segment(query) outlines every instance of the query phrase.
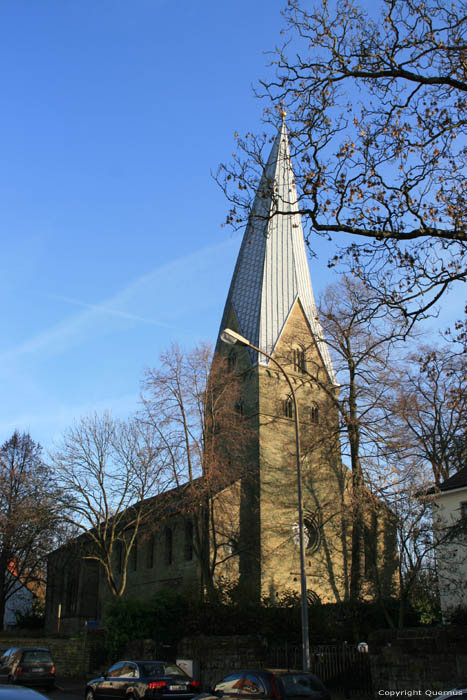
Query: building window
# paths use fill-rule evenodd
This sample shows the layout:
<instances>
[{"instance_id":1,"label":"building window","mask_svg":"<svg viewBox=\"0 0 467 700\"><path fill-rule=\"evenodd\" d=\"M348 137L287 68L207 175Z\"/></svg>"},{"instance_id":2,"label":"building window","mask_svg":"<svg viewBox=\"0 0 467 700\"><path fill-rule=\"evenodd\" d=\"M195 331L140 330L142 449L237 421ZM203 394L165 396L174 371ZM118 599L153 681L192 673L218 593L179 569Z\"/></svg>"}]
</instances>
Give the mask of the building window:
<instances>
[{"instance_id":1,"label":"building window","mask_svg":"<svg viewBox=\"0 0 467 700\"><path fill-rule=\"evenodd\" d=\"M137 570L137 562L138 546L136 538L133 543L133 545L130 552L130 568L133 572Z\"/></svg>"},{"instance_id":2,"label":"building window","mask_svg":"<svg viewBox=\"0 0 467 700\"><path fill-rule=\"evenodd\" d=\"M184 553L184 557L186 561L191 561L193 558L193 524L190 520L185 523L185 534Z\"/></svg>"},{"instance_id":3,"label":"building window","mask_svg":"<svg viewBox=\"0 0 467 700\"><path fill-rule=\"evenodd\" d=\"M68 571L65 595L65 610L67 615L75 615L78 610L79 573L76 565L73 565Z\"/></svg>"},{"instance_id":4,"label":"building window","mask_svg":"<svg viewBox=\"0 0 467 700\"><path fill-rule=\"evenodd\" d=\"M288 418L293 418L294 416L294 409L293 402L291 397L288 397L282 401L282 411L284 416Z\"/></svg>"},{"instance_id":5,"label":"building window","mask_svg":"<svg viewBox=\"0 0 467 700\"><path fill-rule=\"evenodd\" d=\"M153 535L150 535L146 544L146 568L152 569L154 565L154 556L155 540Z\"/></svg>"},{"instance_id":6,"label":"building window","mask_svg":"<svg viewBox=\"0 0 467 700\"><path fill-rule=\"evenodd\" d=\"M310 407L310 419L312 424L317 425L319 424L319 408L317 404L316 403L312 403Z\"/></svg>"},{"instance_id":7,"label":"building window","mask_svg":"<svg viewBox=\"0 0 467 700\"><path fill-rule=\"evenodd\" d=\"M306 356L305 351L301 348L294 348L293 351L293 364L295 372L306 373Z\"/></svg>"},{"instance_id":8,"label":"building window","mask_svg":"<svg viewBox=\"0 0 467 700\"><path fill-rule=\"evenodd\" d=\"M171 528L167 527L165 530L165 561L166 565L171 565L173 561L173 532Z\"/></svg>"}]
</instances>

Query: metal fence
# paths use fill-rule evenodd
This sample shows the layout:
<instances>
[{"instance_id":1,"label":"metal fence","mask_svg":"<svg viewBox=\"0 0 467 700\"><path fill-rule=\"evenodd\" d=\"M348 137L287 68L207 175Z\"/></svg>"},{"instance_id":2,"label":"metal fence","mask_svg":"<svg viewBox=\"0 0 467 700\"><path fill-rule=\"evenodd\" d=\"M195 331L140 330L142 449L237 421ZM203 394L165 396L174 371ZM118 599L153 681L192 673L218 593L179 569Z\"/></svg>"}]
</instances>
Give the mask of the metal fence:
<instances>
[{"instance_id":1,"label":"metal fence","mask_svg":"<svg viewBox=\"0 0 467 700\"><path fill-rule=\"evenodd\" d=\"M331 689L339 691L349 698L370 698L372 691L370 661L369 654L358 650L356 645L345 644L325 645L314 646L310 648L311 671L317 675ZM302 669L302 650L300 646L280 645L267 650L264 665L271 668L292 669Z\"/></svg>"}]
</instances>

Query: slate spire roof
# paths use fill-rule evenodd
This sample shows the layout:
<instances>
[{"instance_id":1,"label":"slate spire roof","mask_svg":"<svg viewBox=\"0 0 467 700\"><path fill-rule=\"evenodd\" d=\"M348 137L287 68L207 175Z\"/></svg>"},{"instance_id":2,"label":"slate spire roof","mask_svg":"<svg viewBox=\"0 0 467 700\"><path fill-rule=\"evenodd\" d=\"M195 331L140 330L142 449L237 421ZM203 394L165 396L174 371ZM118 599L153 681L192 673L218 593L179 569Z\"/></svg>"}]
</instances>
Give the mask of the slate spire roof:
<instances>
[{"instance_id":1,"label":"slate spire roof","mask_svg":"<svg viewBox=\"0 0 467 700\"><path fill-rule=\"evenodd\" d=\"M331 381L336 381L329 353L317 314L308 265L294 176L291 163L286 126L283 119L268 160L255 198L235 268L221 324L221 332L226 326L229 312L232 306L239 325L239 332L253 344L271 354L275 347L295 302L299 299ZM268 364L268 359L252 351L251 358L253 363Z\"/></svg>"}]
</instances>

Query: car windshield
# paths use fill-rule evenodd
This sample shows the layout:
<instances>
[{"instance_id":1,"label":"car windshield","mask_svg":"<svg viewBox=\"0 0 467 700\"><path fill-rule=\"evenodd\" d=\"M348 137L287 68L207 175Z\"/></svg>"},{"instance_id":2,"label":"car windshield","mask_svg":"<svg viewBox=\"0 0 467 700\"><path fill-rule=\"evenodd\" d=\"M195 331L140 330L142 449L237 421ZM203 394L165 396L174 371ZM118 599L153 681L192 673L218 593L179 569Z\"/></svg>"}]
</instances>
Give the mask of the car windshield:
<instances>
[{"instance_id":1,"label":"car windshield","mask_svg":"<svg viewBox=\"0 0 467 700\"><path fill-rule=\"evenodd\" d=\"M23 652L22 661L24 663L52 663L52 660L50 652L43 650L28 650Z\"/></svg>"},{"instance_id":2,"label":"car windshield","mask_svg":"<svg viewBox=\"0 0 467 700\"><path fill-rule=\"evenodd\" d=\"M174 676L179 676L187 678L187 674L180 668L174 664L166 664L162 662L146 662L139 665L144 675L149 677L160 677L169 675Z\"/></svg>"},{"instance_id":3,"label":"car windshield","mask_svg":"<svg viewBox=\"0 0 467 700\"><path fill-rule=\"evenodd\" d=\"M323 685L319 679L312 675L308 674L285 674L281 676L285 689L287 695L310 695L319 690L323 690Z\"/></svg>"}]
</instances>

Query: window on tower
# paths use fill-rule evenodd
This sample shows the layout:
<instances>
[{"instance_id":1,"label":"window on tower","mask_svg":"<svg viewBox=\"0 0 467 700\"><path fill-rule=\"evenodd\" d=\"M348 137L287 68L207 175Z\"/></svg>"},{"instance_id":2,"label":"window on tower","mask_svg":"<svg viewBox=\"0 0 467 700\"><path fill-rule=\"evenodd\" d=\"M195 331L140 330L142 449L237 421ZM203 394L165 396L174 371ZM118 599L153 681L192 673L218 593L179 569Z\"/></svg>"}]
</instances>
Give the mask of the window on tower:
<instances>
[{"instance_id":1,"label":"window on tower","mask_svg":"<svg viewBox=\"0 0 467 700\"><path fill-rule=\"evenodd\" d=\"M284 416L288 418L293 418L294 416L294 409L293 402L291 397L288 397L282 400L282 411Z\"/></svg>"},{"instance_id":2,"label":"window on tower","mask_svg":"<svg viewBox=\"0 0 467 700\"><path fill-rule=\"evenodd\" d=\"M311 423L316 425L319 424L319 408L317 404L316 403L312 403L310 407L310 417Z\"/></svg>"},{"instance_id":3,"label":"window on tower","mask_svg":"<svg viewBox=\"0 0 467 700\"><path fill-rule=\"evenodd\" d=\"M294 371L302 373L306 373L306 356L304 348L293 348L293 361Z\"/></svg>"}]
</instances>

